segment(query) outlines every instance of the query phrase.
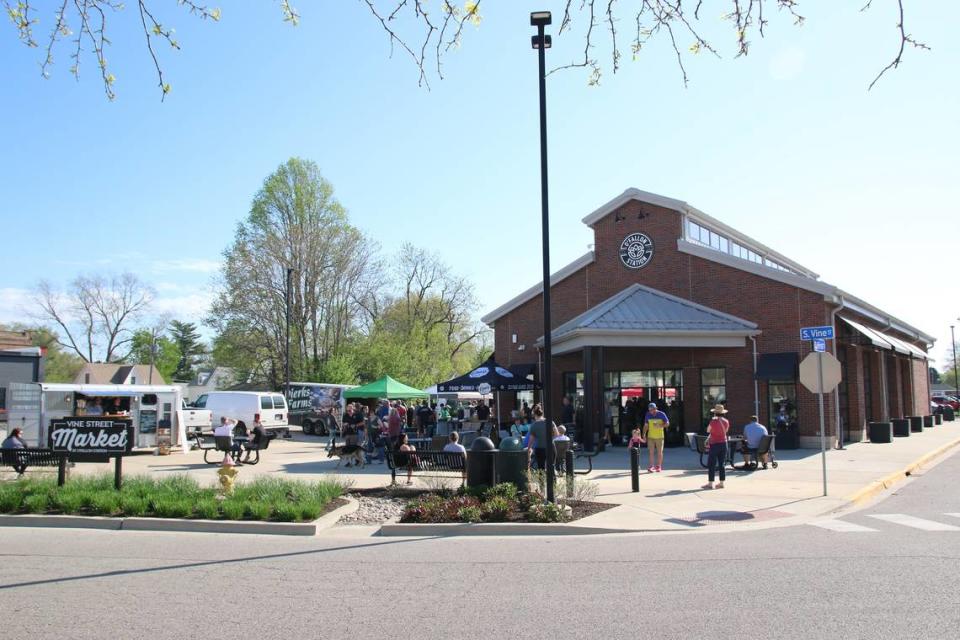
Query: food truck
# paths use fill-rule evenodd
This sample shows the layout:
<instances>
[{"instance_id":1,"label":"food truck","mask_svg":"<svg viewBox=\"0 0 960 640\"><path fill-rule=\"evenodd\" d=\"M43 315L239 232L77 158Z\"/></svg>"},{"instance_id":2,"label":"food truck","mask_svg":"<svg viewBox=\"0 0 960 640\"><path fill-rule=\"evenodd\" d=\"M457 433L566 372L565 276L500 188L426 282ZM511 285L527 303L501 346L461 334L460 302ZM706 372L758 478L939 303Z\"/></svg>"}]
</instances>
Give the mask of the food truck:
<instances>
[{"instance_id":1,"label":"food truck","mask_svg":"<svg viewBox=\"0 0 960 640\"><path fill-rule=\"evenodd\" d=\"M163 452L178 448L187 453L191 444L187 440L187 421L184 413L182 388L172 385L128 385L49 383L10 383L7 390L8 429L19 427L28 446L46 448L51 420L57 420L69 417L98 416L127 419L131 421L134 428L134 449L156 449Z\"/></svg>"}]
</instances>

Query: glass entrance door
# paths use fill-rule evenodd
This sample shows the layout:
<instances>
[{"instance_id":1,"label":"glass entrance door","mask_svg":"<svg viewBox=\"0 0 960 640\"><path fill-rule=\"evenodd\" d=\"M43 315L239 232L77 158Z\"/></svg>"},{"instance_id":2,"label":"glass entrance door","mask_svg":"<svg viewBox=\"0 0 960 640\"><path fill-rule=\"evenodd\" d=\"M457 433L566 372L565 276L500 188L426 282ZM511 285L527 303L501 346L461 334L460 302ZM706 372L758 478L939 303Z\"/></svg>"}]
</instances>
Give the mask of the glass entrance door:
<instances>
[{"instance_id":1,"label":"glass entrance door","mask_svg":"<svg viewBox=\"0 0 960 640\"><path fill-rule=\"evenodd\" d=\"M621 372L619 394L621 416L619 433L624 441L628 440L633 429L642 425L644 416L650 403L656 403L659 409L667 415L670 424L665 433L665 445L670 446L679 446L684 444L683 399L682 370L646 370L648 371Z\"/></svg>"}]
</instances>

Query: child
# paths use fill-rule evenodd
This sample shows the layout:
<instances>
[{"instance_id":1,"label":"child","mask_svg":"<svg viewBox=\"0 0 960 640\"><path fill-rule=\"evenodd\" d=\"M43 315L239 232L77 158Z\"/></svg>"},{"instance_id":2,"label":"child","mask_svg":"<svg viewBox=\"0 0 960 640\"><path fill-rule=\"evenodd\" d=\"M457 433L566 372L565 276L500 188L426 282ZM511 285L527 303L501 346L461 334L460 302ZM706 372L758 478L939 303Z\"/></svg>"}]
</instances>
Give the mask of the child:
<instances>
[{"instance_id":1,"label":"child","mask_svg":"<svg viewBox=\"0 0 960 640\"><path fill-rule=\"evenodd\" d=\"M641 435L641 428L635 428L632 432L632 436L629 441L627 445L628 449L635 447L639 447L644 441Z\"/></svg>"}]
</instances>

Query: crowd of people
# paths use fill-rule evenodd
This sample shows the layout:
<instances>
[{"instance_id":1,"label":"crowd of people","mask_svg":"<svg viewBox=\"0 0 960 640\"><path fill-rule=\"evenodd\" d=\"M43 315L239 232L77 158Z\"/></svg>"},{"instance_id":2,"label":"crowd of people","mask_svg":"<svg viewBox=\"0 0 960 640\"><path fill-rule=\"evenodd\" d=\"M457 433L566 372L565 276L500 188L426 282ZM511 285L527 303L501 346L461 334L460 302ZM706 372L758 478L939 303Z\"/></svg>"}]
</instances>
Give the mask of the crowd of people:
<instances>
[{"instance_id":1,"label":"crowd of people","mask_svg":"<svg viewBox=\"0 0 960 640\"><path fill-rule=\"evenodd\" d=\"M409 404L402 400L379 400L373 408L360 402L347 403L339 431L346 447L359 447L365 450L367 464L385 463L387 447L397 451L413 451L415 446L410 443L410 436L428 438L445 433L449 439L442 450L466 453L458 432L468 421L480 433L491 437L497 444L505 438L515 437L521 439L524 447L530 452L530 464L532 468L545 469L547 445L554 442L570 442L566 426L562 424L548 428L540 404L531 406L525 402L513 412L512 424L504 422L498 430L495 419L491 419L493 407L484 400L459 403L429 403L425 401L416 401ZM564 408L568 407L572 421L572 406L564 398ZM443 425L447 428L442 430L437 427ZM558 461L558 467L562 466L562 461Z\"/></svg>"}]
</instances>

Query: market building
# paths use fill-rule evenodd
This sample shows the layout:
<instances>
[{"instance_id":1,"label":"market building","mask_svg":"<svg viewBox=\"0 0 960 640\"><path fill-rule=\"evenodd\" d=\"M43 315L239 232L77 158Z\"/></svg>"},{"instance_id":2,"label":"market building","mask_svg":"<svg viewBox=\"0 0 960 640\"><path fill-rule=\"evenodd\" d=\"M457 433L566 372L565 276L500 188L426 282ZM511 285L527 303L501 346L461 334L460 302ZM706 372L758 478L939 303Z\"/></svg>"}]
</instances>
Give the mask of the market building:
<instances>
[{"instance_id":1,"label":"market building","mask_svg":"<svg viewBox=\"0 0 960 640\"><path fill-rule=\"evenodd\" d=\"M725 403L733 426L745 424L753 413L778 432L778 447L819 447L819 417L816 397L797 380L798 364L813 347L800 339L800 327L832 325L838 338L828 345L841 363L843 382L826 399L826 423L833 434L838 425L846 441L863 440L868 422L928 413L927 349L935 342L931 336L833 285L821 281L816 273L684 202L631 188L582 219L594 232L593 249L551 276L553 362L551 386L554 416L560 416L561 396L568 396L577 407L578 437L589 445L608 437L614 442L625 440L651 400L670 416L669 444L683 444L685 432L702 432L714 403ZM504 366L532 365L539 380L543 332L542 281L489 313L481 319L495 330L495 359Z\"/></svg>"}]
</instances>

